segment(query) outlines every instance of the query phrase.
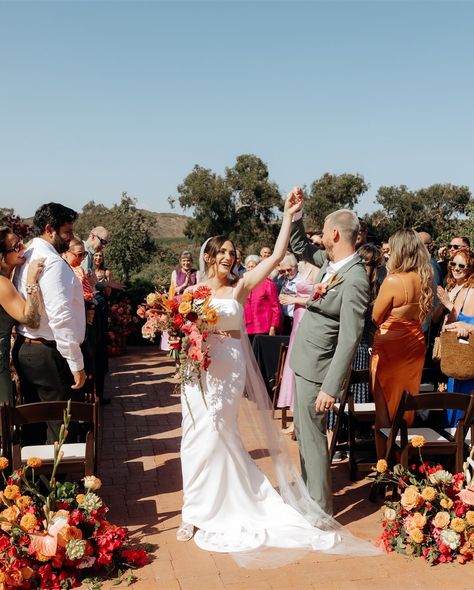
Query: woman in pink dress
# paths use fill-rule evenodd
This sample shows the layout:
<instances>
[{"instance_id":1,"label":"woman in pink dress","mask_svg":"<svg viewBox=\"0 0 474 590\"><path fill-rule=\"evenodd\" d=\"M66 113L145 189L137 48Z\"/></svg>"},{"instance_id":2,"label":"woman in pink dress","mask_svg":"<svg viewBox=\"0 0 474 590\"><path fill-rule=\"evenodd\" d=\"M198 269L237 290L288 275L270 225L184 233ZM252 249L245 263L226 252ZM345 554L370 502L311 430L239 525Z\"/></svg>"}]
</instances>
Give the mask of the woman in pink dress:
<instances>
[{"instance_id":1,"label":"woman in pink dress","mask_svg":"<svg viewBox=\"0 0 474 590\"><path fill-rule=\"evenodd\" d=\"M280 303L286 305L294 304L293 324L290 336L289 345L281 383L277 407L293 409L295 385L295 380L294 373L289 365L289 360L294 340L298 326L306 308L305 306L310 296L313 286L314 281L320 268L304 262L299 271L299 279L296 285L296 296L284 294L280 294Z\"/></svg>"}]
</instances>

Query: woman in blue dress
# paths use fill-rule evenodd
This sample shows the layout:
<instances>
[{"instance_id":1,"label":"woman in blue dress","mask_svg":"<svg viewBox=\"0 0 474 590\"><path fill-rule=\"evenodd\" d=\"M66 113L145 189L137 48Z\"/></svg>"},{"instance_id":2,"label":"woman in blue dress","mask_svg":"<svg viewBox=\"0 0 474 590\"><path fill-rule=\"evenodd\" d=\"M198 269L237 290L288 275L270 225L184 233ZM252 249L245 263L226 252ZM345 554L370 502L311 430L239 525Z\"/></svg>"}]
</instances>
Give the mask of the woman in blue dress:
<instances>
[{"instance_id":1,"label":"woman in blue dress","mask_svg":"<svg viewBox=\"0 0 474 590\"><path fill-rule=\"evenodd\" d=\"M446 325L444 330L451 331L455 331L460 338L474 338L474 254L469 251L457 253L453 260L449 262L454 271L459 270L466 272L468 277L458 295L455 302L453 311L456 321ZM460 380L449 377L447 391L470 394L474 389L474 378L466 380ZM461 411L453 410L449 410L446 417L447 421L446 427L455 427L462 413ZM454 265L460 268L454 268Z\"/></svg>"}]
</instances>

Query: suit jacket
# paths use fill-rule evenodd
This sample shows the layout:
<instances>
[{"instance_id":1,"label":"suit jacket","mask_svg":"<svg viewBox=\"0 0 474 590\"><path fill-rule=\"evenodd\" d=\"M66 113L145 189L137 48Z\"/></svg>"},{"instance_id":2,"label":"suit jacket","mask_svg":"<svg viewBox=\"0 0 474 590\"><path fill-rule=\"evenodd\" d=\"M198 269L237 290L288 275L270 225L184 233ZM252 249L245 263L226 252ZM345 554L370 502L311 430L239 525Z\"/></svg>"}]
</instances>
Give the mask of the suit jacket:
<instances>
[{"instance_id":1,"label":"suit jacket","mask_svg":"<svg viewBox=\"0 0 474 590\"><path fill-rule=\"evenodd\" d=\"M338 397L343 387L351 366L353 358L363 331L366 311L369 303L369 285L366 271L362 259L358 255L341 268L336 274L344 280L340 284L332 288L323 296L316 300L310 299L297 331L290 359L290 366L295 373L310 381L322 384L320 389L334 397ZM303 224L300 220L294 222L290 241L292 250L299 258L322 267L315 282L320 282L326 273L328 262L324 254L308 241L305 234Z\"/></svg>"}]
</instances>

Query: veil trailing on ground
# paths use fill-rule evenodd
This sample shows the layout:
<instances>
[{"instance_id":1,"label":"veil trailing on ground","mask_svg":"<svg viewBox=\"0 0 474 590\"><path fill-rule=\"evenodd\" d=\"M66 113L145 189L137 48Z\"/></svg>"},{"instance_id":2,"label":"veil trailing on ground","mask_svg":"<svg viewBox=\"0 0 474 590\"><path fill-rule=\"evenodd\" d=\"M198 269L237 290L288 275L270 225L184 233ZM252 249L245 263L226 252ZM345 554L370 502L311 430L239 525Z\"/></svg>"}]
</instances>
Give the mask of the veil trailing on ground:
<instances>
[{"instance_id":1,"label":"veil trailing on ground","mask_svg":"<svg viewBox=\"0 0 474 590\"><path fill-rule=\"evenodd\" d=\"M246 367L245 389L251 403L241 404L243 418L250 427L257 438L259 450L271 458L272 473L266 473L270 480L274 482L283 500L303 516L315 529L310 535L306 530L301 530L301 538L295 540L295 549L264 548L246 552L232 553L233 557L240 566L249 568L276 567L292 562L304 555L310 549L335 554L353 556L365 556L380 555L381 551L370 543L355 537L331 516L325 513L317 503L311 498L298 468L291 457L286 440L272 416L272 405L248 338L243 327L241 337L241 341Z\"/></svg>"}]
</instances>

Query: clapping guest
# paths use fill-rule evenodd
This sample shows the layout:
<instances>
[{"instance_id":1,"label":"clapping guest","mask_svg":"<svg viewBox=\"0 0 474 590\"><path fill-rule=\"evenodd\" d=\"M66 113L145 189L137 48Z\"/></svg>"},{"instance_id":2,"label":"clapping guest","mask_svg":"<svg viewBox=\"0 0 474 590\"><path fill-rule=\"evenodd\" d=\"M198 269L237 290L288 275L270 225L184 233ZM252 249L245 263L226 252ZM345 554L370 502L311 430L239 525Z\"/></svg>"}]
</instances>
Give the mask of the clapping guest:
<instances>
[{"instance_id":1,"label":"clapping guest","mask_svg":"<svg viewBox=\"0 0 474 590\"><path fill-rule=\"evenodd\" d=\"M181 253L180 260L180 265L173 270L171 276L171 284L174 285L175 291L178 295L182 293L190 286L196 285L198 278L198 271L191 266L193 262L191 252L186 250Z\"/></svg>"},{"instance_id":2,"label":"clapping guest","mask_svg":"<svg viewBox=\"0 0 474 590\"><path fill-rule=\"evenodd\" d=\"M281 320L281 315L280 306L278 300L278 291L276 286L270 279L266 278L258 286L251 290L244 306L244 318L246 330L251 341L256 334L266 334L274 336L280 328ZM261 259L256 255L246 256L245 263L246 272L254 269L259 263Z\"/></svg>"},{"instance_id":3,"label":"clapping guest","mask_svg":"<svg viewBox=\"0 0 474 590\"><path fill-rule=\"evenodd\" d=\"M289 365L289 360L298 326L306 308L306 304L309 299L316 278L319 271L318 267L307 262L303 262L298 275L298 279L296 283L296 295L280 294L279 300L281 304L294 305L293 322L284 369L281 382L277 407L293 409L295 388L295 376L293 371Z\"/></svg>"},{"instance_id":4,"label":"clapping guest","mask_svg":"<svg viewBox=\"0 0 474 590\"><path fill-rule=\"evenodd\" d=\"M422 323L431 311L433 299L433 271L428 252L416 232L410 229L403 229L396 232L389 240L391 254L387 265L388 275L382 284L373 308L372 318L378 328L374 338L371 362L371 376L372 390L376 407L376 429L383 427L390 427L400 400L405 390L416 395L419 391L425 356L425 340L422 328ZM385 453L384 441L378 436L376 440L378 457L382 458ZM414 413L407 413L406 419L411 425L414 417Z\"/></svg>"},{"instance_id":5,"label":"clapping guest","mask_svg":"<svg viewBox=\"0 0 474 590\"><path fill-rule=\"evenodd\" d=\"M446 304L450 312L449 319L452 323L448 324L445 329L449 331L456 331L459 337L466 338L471 334L474 327L474 253L465 249L458 249L456 254L453 259L449 263L449 268L448 272L452 275L451 280L451 284L455 282L453 289L458 289L455 297ZM474 379L460 380L449 377L447 388L447 392L453 392L470 394L474 389ZM446 418L445 425L449 427L455 427L463 412L453 410L449 410L446 414ZM449 274L448 275L448 287L450 282Z\"/></svg>"},{"instance_id":6,"label":"clapping guest","mask_svg":"<svg viewBox=\"0 0 474 590\"><path fill-rule=\"evenodd\" d=\"M28 286L25 299L20 295L13 285L11 280L15 269L23 265L26 261L24 254L25 247L22 240L16 235L10 227L5 226L0 228L0 403L6 403L13 404L13 390L10 369L10 345L13 326L17 322L24 324L32 328L38 328L40 321L40 294L38 280L43 268L44 257L33 260L29 266L26 281Z\"/></svg>"},{"instance_id":7,"label":"clapping guest","mask_svg":"<svg viewBox=\"0 0 474 590\"><path fill-rule=\"evenodd\" d=\"M471 278L474 271L474 254L467 249L458 249L452 260L448 261L448 267L446 289L440 286L437 290L439 301L441 305L437 311L439 315L444 309L451 314L454 310L454 305L459 294L462 289ZM447 321L454 321L456 316L452 315Z\"/></svg>"}]
</instances>

